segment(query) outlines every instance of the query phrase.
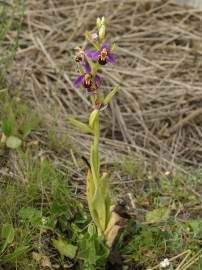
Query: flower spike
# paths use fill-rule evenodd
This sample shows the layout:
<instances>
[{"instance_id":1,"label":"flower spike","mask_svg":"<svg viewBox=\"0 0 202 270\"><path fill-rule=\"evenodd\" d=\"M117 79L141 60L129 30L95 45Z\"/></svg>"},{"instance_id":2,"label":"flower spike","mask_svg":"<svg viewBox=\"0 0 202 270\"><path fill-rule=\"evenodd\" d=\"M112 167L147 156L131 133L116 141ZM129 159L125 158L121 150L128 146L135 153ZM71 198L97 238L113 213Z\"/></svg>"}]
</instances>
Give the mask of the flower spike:
<instances>
[{"instance_id":1,"label":"flower spike","mask_svg":"<svg viewBox=\"0 0 202 270\"><path fill-rule=\"evenodd\" d=\"M114 95L117 93L117 87L114 87L106 96L103 90L102 92L101 86L103 85L103 81L98 73L100 68L108 63L115 64L116 61L113 53L115 46L105 42L105 32L106 28L105 23L105 18L104 17L96 19L97 33L90 34L90 32L86 32L86 39L97 51L86 50L78 48L79 52L75 59L80 74L76 78L73 83L75 87L83 86L86 90L91 99L93 111L90 114L88 124L83 123L78 120L71 117L68 118L71 123L82 131L93 135L94 136L90 152L90 159L87 177L86 192L90 213L96 226L98 235L102 235L103 236L108 247L111 247L115 239L120 228L117 224L120 219L117 213L115 216L110 204L109 180L107 173L101 174L100 171L100 154L99 150L100 132L100 118L101 112L105 111Z\"/></svg>"}]
</instances>

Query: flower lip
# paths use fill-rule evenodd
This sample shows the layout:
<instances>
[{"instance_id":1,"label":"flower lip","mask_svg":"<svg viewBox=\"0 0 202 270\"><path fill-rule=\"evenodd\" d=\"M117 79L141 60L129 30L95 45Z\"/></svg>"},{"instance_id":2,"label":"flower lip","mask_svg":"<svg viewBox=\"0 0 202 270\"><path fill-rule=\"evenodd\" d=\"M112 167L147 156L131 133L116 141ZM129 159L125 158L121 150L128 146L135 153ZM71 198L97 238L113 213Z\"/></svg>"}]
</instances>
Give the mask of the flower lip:
<instances>
[{"instance_id":1,"label":"flower lip","mask_svg":"<svg viewBox=\"0 0 202 270\"><path fill-rule=\"evenodd\" d=\"M95 93L98 88L99 88L103 81L102 80L99 75L96 75L94 79L93 78L91 74L91 85L90 83L89 87L86 87L88 91L88 93L93 94L91 93Z\"/></svg>"},{"instance_id":2,"label":"flower lip","mask_svg":"<svg viewBox=\"0 0 202 270\"><path fill-rule=\"evenodd\" d=\"M88 73L87 72L84 76L83 86L88 89L91 88L93 82L92 78L92 74Z\"/></svg>"},{"instance_id":3,"label":"flower lip","mask_svg":"<svg viewBox=\"0 0 202 270\"><path fill-rule=\"evenodd\" d=\"M80 67L80 69L83 65L84 67L85 73L79 76L75 79L73 83L75 87L78 87L81 83L85 83L85 79L88 73L92 78L91 71L91 69L87 61L84 60L81 64Z\"/></svg>"},{"instance_id":4,"label":"flower lip","mask_svg":"<svg viewBox=\"0 0 202 270\"><path fill-rule=\"evenodd\" d=\"M84 88L86 88L89 93L92 93L96 91L100 86L103 82L103 81L99 75L96 75L94 79L91 73L84 73L76 78L73 83L75 87L77 87L81 84L83 84Z\"/></svg>"}]
</instances>

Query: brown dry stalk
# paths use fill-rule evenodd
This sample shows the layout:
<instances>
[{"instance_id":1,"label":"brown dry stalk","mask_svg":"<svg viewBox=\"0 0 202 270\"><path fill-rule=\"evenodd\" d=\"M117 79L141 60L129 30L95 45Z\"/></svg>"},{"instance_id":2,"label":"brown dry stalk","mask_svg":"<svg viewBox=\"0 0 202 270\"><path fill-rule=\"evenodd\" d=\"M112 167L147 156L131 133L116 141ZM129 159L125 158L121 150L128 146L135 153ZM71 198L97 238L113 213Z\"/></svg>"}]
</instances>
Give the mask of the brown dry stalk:
<instances>
[{"instance_id":1,"label":"brown dry stalk","mask_svg":"<svg viewBox=\"0 0 202 270\"><path fill-rule=\"evenodd\" d=\"M117 62L116 67L108 66L106 72L110 82L106 82L105 92L109 91L108 85L119 84L120 88L116 101L111 105L112 111L104 113L102 119L102 133L105 137L101 147L104 157L105 163L109 163L123 155L134 154L148 163L156 166L160 170L169 170L181 163L196 166L202 162L202 109L202 60L201 33L202 11L193 8L189 9L174 4L170 1L100 0L67 0L27 0L26 4L24 25L20 36L19 47L14 67L10 73L9 80L10 84L19 89L21 95L33 108L46 118L50 129L56 121L59 134L68 134L73 149L77 148L88 159L88 145L91 139L88 135L77 135L77 131L66 123L66 114L72 114L82 120L87 119L87 115L90 109L88 100L84 90L73 89L72 82L77 73L74 69L74 48L79 44L83 47L84 33L85 29L92 29L95 19L99 16L106 16L109 30L117 45ZM14 38L15 32L11 31L8 37L8 43ZM61 156L61 163L67 160ZM45 145L46 139L41 138ZM163 134L170 134L166 138Z\"/></svg>"}]
</instances>

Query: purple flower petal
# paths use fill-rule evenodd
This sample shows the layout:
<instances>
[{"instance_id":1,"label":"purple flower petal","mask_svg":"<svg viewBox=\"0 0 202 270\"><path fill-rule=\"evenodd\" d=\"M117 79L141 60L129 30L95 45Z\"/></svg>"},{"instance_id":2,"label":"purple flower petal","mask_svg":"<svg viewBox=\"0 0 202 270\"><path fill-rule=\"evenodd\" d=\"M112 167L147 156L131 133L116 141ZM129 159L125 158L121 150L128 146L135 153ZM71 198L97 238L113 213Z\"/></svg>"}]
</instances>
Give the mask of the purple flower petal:
<instances>
[{"instance_id":1,"label":"purple flower petal","mask_svg":"<svg viewBox=\"0 0 202 270\"><path fill-rule=\"evenodd\" d=\"M98 61L98 56L99 58L100 52L98 51L94 53L92 57L93 62L94 61Z\"/></svg>"},{"instance_id":2,"label":"purple flower petal","mask_svg":"<svg viewBox=\"0 0 202 270\"><path fill-rule=\"evenodd\" d=\"M107 54L108 58L108 62L112 64L115 64L116 61L114 56L110 53Z\"/></svg>"},{"instance_id":3,"label":"purple flower petal","mask_svg":"<svg viewBox=\"0 0 202 270\"><path fill-rule=\"evenodd\" d=\"M84 65L85 71L86 73L90 73L91 71L91 69L89 63L86 61L84 61Z\"/></svg>"},{"instance_id":4,"label":"purple flower petal","mask_svg":"<svg viewBox=\"0 0 202 270\"><path fill-rule=\"evenodd\" d=\"M93 61L97 61L98 59L99 54L100 56L100 52L98 51L94 52L90 51L86 51L86 56L93 60Z\"/></svg>"},{"instance_id":5,"label":"purple flower petal","mask_svg":"<svg viewBox=\"0 0 202 270\"><path fill-rule=\"evenodd\" d=\"M101 49L106 48L106 49L109 53L110 49L110 44L106 43L103 43Z\"/></svg>"},{"instance_id":6,"label":"purple flower petal","mask_svg":"<svg viewBox=\"0 0 202 270\"><path fill-rule=\"evenodd\" d=\"M81 75L75 79L73 83L75 87L78 87L84 80L84 75Z\"/></svg>"},{"instance_id":7,"label":"purple flower petal","mask_svg":"<svg viewBox=\"0 0 202 270\"><path fill-rule=\"evenodd\" d=\"M92 57L94 53L94 52L86 50L85 52L86 56L92 59Z\"/></svg>"},{"instance_id":8,"label":"purple flower petal","mask_svg":"<svg viewBox=\"0 0 202 270\"><path fill-rule=\"evenodd\" d=\"M95 81L98 85L99 87L103 82L103 81L99 75L95 75Z\"/></svg>"}]
</instances>

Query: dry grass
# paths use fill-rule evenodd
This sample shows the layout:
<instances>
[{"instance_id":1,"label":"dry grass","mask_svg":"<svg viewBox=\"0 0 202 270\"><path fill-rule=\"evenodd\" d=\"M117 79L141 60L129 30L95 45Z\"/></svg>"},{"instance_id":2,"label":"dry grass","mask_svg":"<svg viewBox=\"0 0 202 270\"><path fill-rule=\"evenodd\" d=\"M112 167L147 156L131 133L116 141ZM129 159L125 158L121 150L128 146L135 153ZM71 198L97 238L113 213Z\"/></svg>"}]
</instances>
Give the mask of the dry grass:
<instances>
[{"instance_id":1,"label":"dry grass","mask_svg":"<svg viewBox=\"0 0 202 270\"><path fill-rule=\"evenodd\" d=\"M78 149L83 155L88 156L88 146L91 139L90 135L82 135L68 124L66 120L66 115L71 114L82 120L87 120L91 108L84 91L73 88L72 81L76 74L74 63L74 47L84 45L84 31L92 29L98 16L106 16L108 24L108 33L117 44L117 66L108 66L102 73L108 82L105 88L107 92L111 85L120 85L120 90L109 110L103 115L102 126L103 136L102 145L103 163L108 164L123 155L136 155L159 170L171 170L182 165L197 166L202 162L202 61L201 31L202 19L202 10L188 9L176 5L169 1L101 0L27 0L25 4L24 23L20 39L20 47L17 53L16 62L9 76L10 84L20 89L19 95L29 103L34 110L45 116L49 127L56 125L58 135L66 134L70 137L72 149L71 158L67 161L65 152L61 152L56 162L62 164L74 161L75 167L80 160L74 155ZM41 133L36 135L40 140L46 142L46 137ZM9 39L12 40L12 33L10 33Z\"/></svg>"}]
</instances>

